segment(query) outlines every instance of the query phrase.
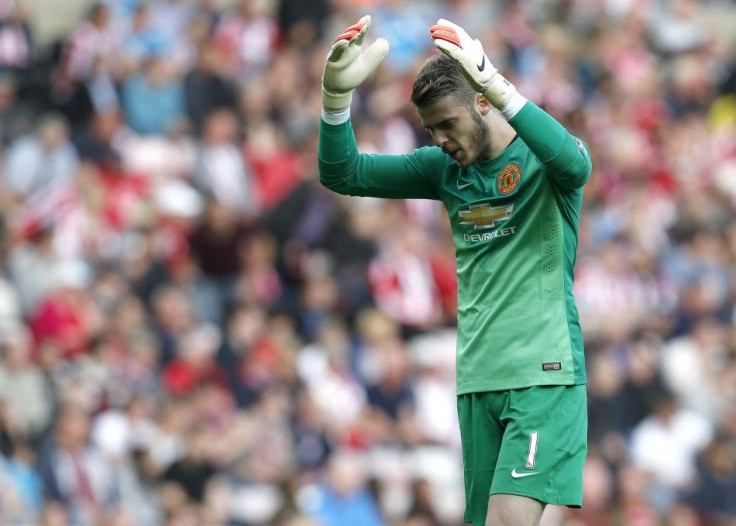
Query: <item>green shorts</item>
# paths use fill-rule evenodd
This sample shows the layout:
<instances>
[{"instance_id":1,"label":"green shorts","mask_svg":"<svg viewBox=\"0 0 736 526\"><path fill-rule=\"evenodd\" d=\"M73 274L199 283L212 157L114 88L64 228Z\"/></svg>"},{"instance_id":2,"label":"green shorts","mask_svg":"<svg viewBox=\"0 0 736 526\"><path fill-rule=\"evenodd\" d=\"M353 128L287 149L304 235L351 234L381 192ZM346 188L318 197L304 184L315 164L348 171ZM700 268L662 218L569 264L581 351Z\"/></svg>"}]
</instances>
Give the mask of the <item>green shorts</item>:
<instances>
[{"instance_id":1,"label":"green shorts","mask_svg":"<svg viewBox=\"0 0 736 526\"><path fill-rule=\"evenodd\" d=\"M587 450L587 402L585 385L568 386L542 386L503 391L472 393L459 395L457 400L462 444L466 500L465 521L485 525L489 495L494 494L511 494L529 497L550 504L580 507L582 503L582 472Z\"/></svg>"}]
</instances>

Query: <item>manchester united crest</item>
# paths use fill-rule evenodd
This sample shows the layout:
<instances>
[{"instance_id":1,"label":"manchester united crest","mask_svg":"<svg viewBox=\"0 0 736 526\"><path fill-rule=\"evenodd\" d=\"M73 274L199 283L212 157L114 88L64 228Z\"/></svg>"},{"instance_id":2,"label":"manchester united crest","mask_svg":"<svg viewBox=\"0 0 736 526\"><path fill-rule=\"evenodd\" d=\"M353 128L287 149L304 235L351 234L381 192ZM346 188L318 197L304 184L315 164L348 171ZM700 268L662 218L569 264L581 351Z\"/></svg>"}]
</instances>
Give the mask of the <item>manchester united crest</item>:
<instances>
[{"instance_id":1,"label":"manchester united crest","mask_svg":"<svg viewBox=\"0 0 736 526\"><path fill-rule=\"evenodd\" d=\"M521 169L517 164L511 163L504 168L499 175L497 181L497 187L499 192L504 195L510 194L512 192L518 187L521 176Z\"/></svg>"}]
</instances>

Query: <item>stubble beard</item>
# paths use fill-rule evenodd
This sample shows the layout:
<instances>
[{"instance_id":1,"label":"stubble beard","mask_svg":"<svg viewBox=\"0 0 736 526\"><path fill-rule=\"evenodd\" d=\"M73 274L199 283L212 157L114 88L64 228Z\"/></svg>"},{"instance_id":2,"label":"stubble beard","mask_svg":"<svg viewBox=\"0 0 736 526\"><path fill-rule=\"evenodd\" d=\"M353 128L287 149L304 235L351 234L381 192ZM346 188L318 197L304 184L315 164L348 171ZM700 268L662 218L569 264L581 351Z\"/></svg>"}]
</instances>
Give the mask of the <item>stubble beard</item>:
<instances>
[{"instance_id":1,"label":"stubble beard","mask_svg":"<svg viewBox=\"0 0 736 526\"><path fill-rule=\"evenodd\" d=\"M471 165L490 158L491 144L491 132L490 128L483 118L477 112L473 111L472 114L473 121L475 126L469 140L470 150L476 152L475 157L468 159L467 163L462 163L461 167L466 168Z\"/></svg>"}]
</instances>

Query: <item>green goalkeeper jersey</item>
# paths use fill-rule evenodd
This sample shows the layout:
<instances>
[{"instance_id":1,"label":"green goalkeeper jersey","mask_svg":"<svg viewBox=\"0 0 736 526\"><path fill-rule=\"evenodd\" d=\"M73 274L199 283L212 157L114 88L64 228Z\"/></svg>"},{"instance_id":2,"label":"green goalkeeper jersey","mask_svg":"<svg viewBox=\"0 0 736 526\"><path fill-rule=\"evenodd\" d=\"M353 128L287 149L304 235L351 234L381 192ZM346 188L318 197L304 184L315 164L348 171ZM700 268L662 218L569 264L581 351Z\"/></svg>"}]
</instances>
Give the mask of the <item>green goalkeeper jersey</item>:
<instances>
[{"instance_id":1,"label":"green goalkeeper jersey","mask_svg":"<svg viewBox=\"0 0 736 526\"><path fill-rule=\"evenodd\" d=\"M321 122L319 150L320 180L325 187L341 194L390 198L420 198L442 200L449 215L456 251L458 283L457 394L519 388L541 385L569 385L585 383L583 341L572 290L583 188L592 173L588 147L567 132L556 120L529 101L509 122L519 135L499 156L462 169L438 147L425 147L404 155L372 155L359 153L350 121L336 125Z\"/></svg>"}]
</instances>

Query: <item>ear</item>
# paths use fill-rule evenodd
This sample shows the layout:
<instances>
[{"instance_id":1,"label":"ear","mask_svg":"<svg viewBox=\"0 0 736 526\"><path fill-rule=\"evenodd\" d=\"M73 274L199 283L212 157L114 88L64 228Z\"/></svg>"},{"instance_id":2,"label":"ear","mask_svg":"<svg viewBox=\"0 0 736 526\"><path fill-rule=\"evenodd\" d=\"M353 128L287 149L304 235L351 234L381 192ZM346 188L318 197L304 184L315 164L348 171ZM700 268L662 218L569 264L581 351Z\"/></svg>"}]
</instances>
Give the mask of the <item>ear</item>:
<instances>
[{"instance_id":1,"label":"ear","mask_svg":"<svg viewBox=\"0 0 736 526\"><path fill-rule=\"evenodd\" d=\"M477 93L475 99L475 107L478 112L483 116L487 115L493 107L490 102L486 99L484 95Z\"/></svg>"}]
</instances>

